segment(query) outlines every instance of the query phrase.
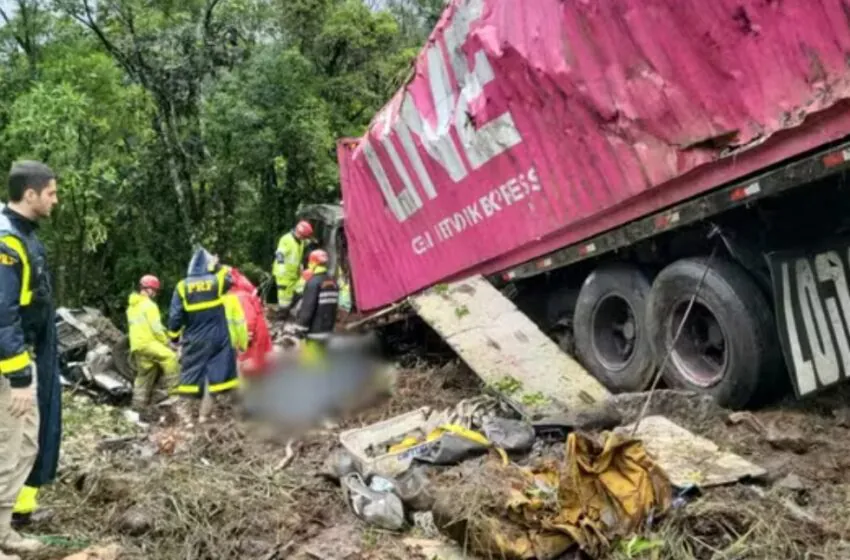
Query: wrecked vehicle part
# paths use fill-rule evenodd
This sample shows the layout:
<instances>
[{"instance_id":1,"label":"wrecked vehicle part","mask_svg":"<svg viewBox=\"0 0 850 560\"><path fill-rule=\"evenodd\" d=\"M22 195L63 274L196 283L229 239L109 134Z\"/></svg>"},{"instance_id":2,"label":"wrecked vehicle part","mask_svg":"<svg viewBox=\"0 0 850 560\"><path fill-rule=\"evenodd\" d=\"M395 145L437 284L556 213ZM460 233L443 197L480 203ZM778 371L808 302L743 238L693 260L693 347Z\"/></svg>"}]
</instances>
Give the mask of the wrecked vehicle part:
<instances>
[{"instance_id":1,"label":"wrecked vehicle part","mask_svg":"<svg viewBox=\"0 0 850 560\"><path fill-rule=\"evenodd\" d=\"M85 307L73 309L61 307L56 310L60 368L63 384L85 392L94 398L104 400L112 404L123 404L131 397L133 380L135 375L129 359L129 345L127 337L108 319L96 309Z\"/></svg>"}]
</instances>

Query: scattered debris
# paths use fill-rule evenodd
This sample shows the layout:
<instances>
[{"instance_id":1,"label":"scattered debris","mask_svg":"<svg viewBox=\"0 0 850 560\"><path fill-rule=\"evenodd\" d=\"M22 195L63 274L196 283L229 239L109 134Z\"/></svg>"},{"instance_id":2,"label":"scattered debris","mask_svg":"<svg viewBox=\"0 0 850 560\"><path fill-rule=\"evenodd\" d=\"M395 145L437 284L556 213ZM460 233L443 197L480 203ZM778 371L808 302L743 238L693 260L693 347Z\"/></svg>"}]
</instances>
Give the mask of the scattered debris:
<instances>
[{"instance_id":1,"label":"scattered debris","mask_svg":"<svg viewBox=\"0 0 850 560\"><path fill-rule=\"evenodd\" d=\"M226 419L189 433L172 426L166 407L164 422L141 422L117 408L95 405L86 397L66 394L66 437L59 483L45 490L43 502L55 515L32 526L31 532L75 537L50 537L51 552L42 558L61 558L95 544L118 540L122 559L185 558L187 547L198 557L388 560L416 558L469 558L470 534L457 544L446 543L444 503L452 500L469 530L490 525L468 523L469 516L488 512L504 527L521 519L552 515L552 484L546 484L544 472L556 473L560 482L568 454L563 441L575 430L596 433L633 420L645 397L617 394L600 414L563 414L529 424L518 419L514 408L480 392L483 387L465 366L456 363L433 369L420 366L399 372L394 390L380 402L342 421L340 429L316 430L295 442L254 437L247 427ZM608 536L609 558L761 558L845 558L850 551L840 545L850 534L844 523L844 501L850 488L850 445L845 445L846 431L830 414L838 407L813 400L790 411L779 409L752 413L760 424L779 427L817 445L818 453L794 454L793 447L782 449L745 423L726 422L729 414L708 400L681 391L658 391L649 414L662 415L686 431L688 440L703 438L720 450L738 455L769 472L758 478L774 481L767 489L732 484L693 491L695 479L703 487L711 471L693 451L679 471L670 467L672 479L691 484L674 490L665 516L654 515L628 534ZM448 423L477 432L500 447L514 449L509 466L494 453L473 457L454 467L436 467L414 459L395 475L360 469L360 460L340 445L340 432L367 431L378 423L425 408L423 435ZM400 501L404 520L401 534L363 522L346 502L339 479L358 472L367 489L396 504L386 510L398 528ZM522 497L507 514L504 505L511 496L509 480L515 480ZM527 439L531 426L536 440L529 454L520 442ZM368 462L380 457L380 446L364 456ZM645 434L644 449L652 454L653 439ZM587 557L569 553L560 559ZM562 533L550 543L563 543ZM656 465L667 467L660 455Z\"/></svg>"},{"instance_id":2,"label":"scattered debris","mask_svg":"<svg viewBox=\"0 0 850 560\"><path fill-rule=\"evenodd\" d=\"M429 560L468 560L469 556L460 548L456 545L439 540L433 539L424 539L408 538L403 541L406 546L414 553Z\"/></svg>"},{"instance_id":3,"label":"scattered debris","mask_svg":"<svg viewBox=\"0 0 850 560\"><path fill-rule=\"evenodd\" d=\"M800 492L808 490L811 486L809 482L802 479L797 475L793 473L790 473L775 483L774 487L795 492Z\"/></svg>"},{"instance_id":4,"label":"scattered debris","mask_svg":"<svg viewBox=\"0 0 850 560\"><path fill-rule=\"evenodd\" d=\"M484 382L494 387L510 376L520 382L523 390L504 396L525 418L534 419L571 410L576 411L594 407L610 396L609 392L577 362L567 355L506 297L483 277L477 276L447 285L446 289L428 290L409 299L413 308Z\"/></svg>"},{"instance_id":5,"label":"scattered debris","mask_svg":"<svg viewBox=\"0 0 850 560\"><path fill-rule=\"evenodd\" d=\"M562 465L550 459L537 461L527 467L512 465L504 466L492 461L468 463L439 475L434 481L436 497L434 519L440 530L471 552L486 557L550 560L559 557L575 544L595 557L602 558L618 538L633 534L652 519L657 519L670 508L673 496L669 480L647 454L641 442L610 433L599 440L572 433L567 440L566 456Z\"/></svg>"},{"instance_id":6,"label":"scattered debris","mask_svg":"<svg viewBox=\"0 0 850 560\"><path fill-rule=\"evenodd\" d=\"M129 358L129 343L126 336L96 309L85 307L78 309L71 309L62 307L57 309L57 330L61 372L63 384L85 392L91 396L115 404L125 403L132 397L132 384L135 374Z\"/></svg>"},{"instance_id":7,"label":"scattered debris","mask_svg":"<svg viewBox=\"0 0 850 560\"><path fill-rule=\"evenodd\" d=\"M733 453L721 451L716 444L705 438L698 436L679 426L662 416L650 416L643 419L635 435L644 442L647 449L676 486L685 487L692 484L704 488L732 483L745 478L757 478L766 474L765 470ZM616 429L618 433L631 434L632 425Z\"/></svg>"},{"instance_id":8,"label":"scattered debris","mask_svg":"<svg viewBox=\"0 0 850 560\"><path fill-rule=\"evenodd\" d=\"M729 415L729 422L735 425L743 423L753 430L761 436L776 449L791 451L798 454L804 454L810 449L812 442L806 439L802 432L792 426L787 426L781 429L771 425L766 425L757 418L750 412L737 412Z\"/></svg>"},{"instance_id":9,"label":"scattered debris","mask_svg":"<svg viewBox=\"0 0 850 560\"><path fill-rule=\"evenodd\" d=\"M384 529L395 531L401 530L405 525L405 512L403 502L396 492L393 481L376 475L370 476L367 482L359 473L350 473L341 479L341 483L346 502L350 506L353 513L368 524Z\"/></svg>"},{"instance_id":10,"label":"scattered debris","mask_svg":"<svg viewBox=\"0 0 850 560\"><path fill-rule=\"evenodd\" d=\"M120 546L114 543L113 545L92 547L64 558L63 560L117 560L123 551Z\"/></svg>"}]
</instances>

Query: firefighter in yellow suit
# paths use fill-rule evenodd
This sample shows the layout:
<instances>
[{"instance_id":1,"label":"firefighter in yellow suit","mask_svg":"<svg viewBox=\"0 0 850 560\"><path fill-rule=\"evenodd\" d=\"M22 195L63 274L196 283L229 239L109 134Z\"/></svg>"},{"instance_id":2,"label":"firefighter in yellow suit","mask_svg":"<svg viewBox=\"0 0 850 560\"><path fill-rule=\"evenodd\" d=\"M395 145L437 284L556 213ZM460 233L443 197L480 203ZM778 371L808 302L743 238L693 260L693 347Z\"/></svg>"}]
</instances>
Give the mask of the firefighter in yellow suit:
<instances>
[{"instance_id":1,"label":"firefighter in yellow suit","mask_svg":"<svg viewBox=\"0 0 850 560\"><path fill-rule=\"evenodd\" d=\"M277 284L278 304L283 313L287 315L292 303L296 285L299 280L306 242L313 235L313 229L309 222L301 220L292 230L281 237L275 254L275 261L273 267L273 275Z\"/></svg>"},{"instance_id":2,"label":"firefighter in yellow suit","mask_svg":"<svg viewBox=\"0 0 850 560\"><path fill-rule=\"evenodd\" d=\"M154 275L146 275L140 279L139 290L129 296L127 315L131 355L137 370L133 393L133 408L141 408L150 404L154 390L161 375L167 390L171 390L177 384L179 373L179 365L176 352L169 347L167 334L161 320L160 312L155 300L161 286L159 281Z\"/></svg>"}]
</instances>

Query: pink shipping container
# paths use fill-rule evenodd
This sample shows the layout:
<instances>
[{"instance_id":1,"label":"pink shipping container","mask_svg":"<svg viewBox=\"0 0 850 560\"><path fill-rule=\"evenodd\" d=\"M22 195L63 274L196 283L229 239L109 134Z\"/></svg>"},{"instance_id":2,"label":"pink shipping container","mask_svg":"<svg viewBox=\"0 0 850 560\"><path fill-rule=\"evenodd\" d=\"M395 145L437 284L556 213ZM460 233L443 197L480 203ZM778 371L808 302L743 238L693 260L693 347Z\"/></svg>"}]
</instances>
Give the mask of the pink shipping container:
<instances>
[{"instance_id":1,"label":"pink shipping container","mask_svg":"<svg viewBox=\"0 0 850 560\"><path fill-rule=\"evenodd\" d=\"M848 135L849 129L850 0L454 0L416 61L415 74L374 119L364 137L338 145L349 252L358 307L365 310L383 306L439 282L469 274L497 272L637 219Z\"/></svg>"}]
</instances>

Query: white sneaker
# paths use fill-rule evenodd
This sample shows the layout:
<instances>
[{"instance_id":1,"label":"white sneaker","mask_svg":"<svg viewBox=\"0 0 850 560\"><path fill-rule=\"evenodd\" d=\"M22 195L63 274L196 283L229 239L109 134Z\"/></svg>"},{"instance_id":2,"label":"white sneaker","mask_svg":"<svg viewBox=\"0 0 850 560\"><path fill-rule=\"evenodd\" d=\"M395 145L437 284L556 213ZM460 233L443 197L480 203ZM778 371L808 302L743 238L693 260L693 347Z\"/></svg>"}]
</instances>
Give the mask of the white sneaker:
<instances>
[{"instance_id":1,"label":"white sneaker","mask_svg":"<svg viewBox=\"0 0 850 560\"><path fill-rule=\"evenodd\" d=\"M4 554L1 550L0 552L0 560L21 560L19 555L10 555Z\"/></svg>"},{"instance_id":2,"label":"white sneaker","mask_svg":"<svg viewBox=\"0 0 850 560\"><path fill-rule=\"evenodd\" d=\"M23 536L16 531L12 530L0 544L0 549L13 553L32 553L41 551L46 545L33 538Z\"/></svg>"}]
</instances>

